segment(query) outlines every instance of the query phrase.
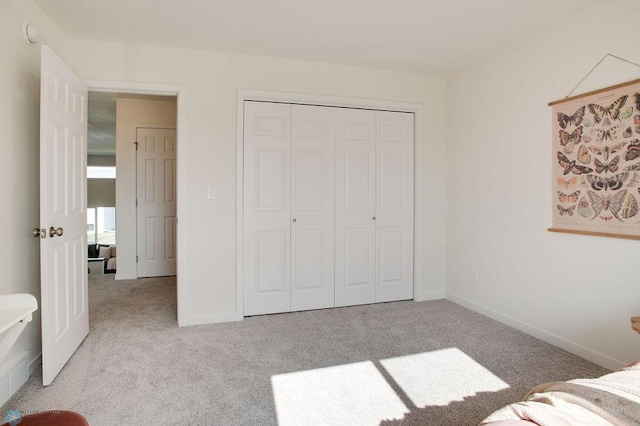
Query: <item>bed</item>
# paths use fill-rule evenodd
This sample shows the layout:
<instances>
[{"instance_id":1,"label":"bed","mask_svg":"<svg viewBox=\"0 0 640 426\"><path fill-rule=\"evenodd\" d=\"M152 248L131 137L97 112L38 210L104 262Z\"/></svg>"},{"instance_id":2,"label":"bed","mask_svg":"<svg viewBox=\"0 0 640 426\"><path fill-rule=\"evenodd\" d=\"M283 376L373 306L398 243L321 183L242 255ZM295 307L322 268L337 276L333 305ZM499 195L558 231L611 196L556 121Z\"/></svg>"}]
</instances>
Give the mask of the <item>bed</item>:
<instances>
[{"instance_id":1,"label":"bed","mask_svg":"<svg viewBox=\"0 0 640 426\"><path fill-rule=\"evenodd\" d=\"M496 411L486 418L481 424L494 426L539 425L640 425L640 361L625 368L594 379L578 379L565 382L556 382L546 383L535 387L527 394L523 401L510 404Z\"/></svg>"}]
</instances>

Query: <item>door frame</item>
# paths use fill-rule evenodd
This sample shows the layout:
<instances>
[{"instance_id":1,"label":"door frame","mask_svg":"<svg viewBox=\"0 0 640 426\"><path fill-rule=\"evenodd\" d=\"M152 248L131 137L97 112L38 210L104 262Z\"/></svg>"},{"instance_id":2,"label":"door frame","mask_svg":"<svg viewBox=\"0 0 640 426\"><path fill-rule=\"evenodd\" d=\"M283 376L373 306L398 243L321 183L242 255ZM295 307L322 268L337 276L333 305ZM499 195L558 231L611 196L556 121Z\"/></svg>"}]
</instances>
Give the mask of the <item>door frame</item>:
<instances>
[{"instance_id":1,"label":"door frame","mask_svg":"<svg viewBox=\"0 0 640 426\"><path fill-rule=\"evenodd\" d=\"M422 262L415 261L423 257L423 205L426 200L422 179L424 171L422 161L415 162L415 158L423 158L423 108L422 104L344 97L258 90L238 89L237 94L237 118L236 213L236 320L241 321L244 317L244 219L243 215L244 199L244 101L278 102L283 103L338 107L342 107L414 113L414 269L413 300L418 301L427 300L419 290L418 283L422 282L424 272Z\"/></svg>"},{"instance_id":2,"label":"door frame","mask_svg":"<svg viewBox=\"0 0 640 426\"><path fill-rule=\"evenodd\" d=\"M148 95L177 96L176 146L177 208L177 262L176 278L177 294L177 320L179 326L189 325L189 320L186 314L186 294L187 284L185 280L185 274L188 254L186 239L188 224L186 220L179 220L184 216L185 211L187 187L186 170L187 172L186 156L180 153L182 146L187 139L186 123L187 115L186 89L180 85L153 84L124 81L90 80L84 80L89 91Z\"/></svg>"}]
</instances>

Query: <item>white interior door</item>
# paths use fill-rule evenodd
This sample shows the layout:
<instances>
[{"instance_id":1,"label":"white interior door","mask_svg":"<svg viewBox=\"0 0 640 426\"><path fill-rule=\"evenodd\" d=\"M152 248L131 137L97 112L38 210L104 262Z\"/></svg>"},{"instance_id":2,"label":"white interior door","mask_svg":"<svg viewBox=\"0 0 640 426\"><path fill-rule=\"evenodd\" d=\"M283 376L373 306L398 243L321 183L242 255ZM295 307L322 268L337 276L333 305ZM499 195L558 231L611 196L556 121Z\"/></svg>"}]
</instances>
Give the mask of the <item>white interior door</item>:
<instances>
[{"instance_id":1,"label":"white interior door","mask_svg":"<svg viewBox=\"0 0 640 426\"><path fill-rule=\"evenodd\" d=\"M414 126L412 113L377 111L376 116L376 222L376 302L411 299L413 295L413 195L414 171L413 167Z\"/></svg>"},{"instance_id":2,"label":"white interior door","mask_svg":"<svg viewBox=\"0 0 640 426\"><path fill-rule=\"evenodd\" d=\"M291 311L334 307L334 185L335 163L335 108L303 105L292 105L292 174L291 213L292 217L291 230Z\"/></svg>"},{"instance_id":3,"label":"white interior door","mask_svg":"<svg viewBox=\"0 0 640 426\"><path fill-rule=\"evenodd\" d=\"M336 306L344 306L371 303L375 302L375 161L376 133L374 111L339 108L336 112L336 163L335 256L335 294Z\"/></svg>"},{"instance_id":4,"label":"white interior door","mask_svg":"<svg viewBox=\"0 0 640 426\"><path fill-rule=\"evenodd\" d=\"M137 141L136 161L137 173L136 185L137 201L137 277L169 276L176 275L176 210L177 206L176 195L176 129L148 128L138 128L136 133Z\"/></svg>"},{"instance_id":5,"label":"white interior door","mask_svg":"<svg viewBox=\"0 0 640 426\"><path fill-rule=\"evenodd\" d=\"M89 330L87 281L86 178L87 88L69 67L47 46L42 46L41 59L40 152L40 226L46 230L46 238L41 240L41 296L43 385L47 386L51 383L87 335Z\"/></svg>"},{"instance_id":6,"label":"white interior door","mask_svg":"<svg viewBox=\"0 0 640 426\"><path fill-rule=\"evenodd\" d=\"M290 253L290 239L291 217L290 211L291 125L291 105L247 101L244 105L244 280L244 315L254 315L281 312L287 312L291 310L290 270L291 266Z\"/></svg>"}]
</instances>

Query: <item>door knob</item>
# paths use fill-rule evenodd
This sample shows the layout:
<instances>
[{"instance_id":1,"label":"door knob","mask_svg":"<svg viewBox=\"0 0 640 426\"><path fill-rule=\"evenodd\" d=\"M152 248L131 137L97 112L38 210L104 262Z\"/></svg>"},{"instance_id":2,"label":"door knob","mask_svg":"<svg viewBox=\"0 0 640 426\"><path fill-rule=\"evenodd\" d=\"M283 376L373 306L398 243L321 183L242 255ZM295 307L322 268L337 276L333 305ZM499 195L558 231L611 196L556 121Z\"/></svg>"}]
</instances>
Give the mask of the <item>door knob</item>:
<instances>
[{"instance_id":1,"label":"door knob","mask_svg":"<svg viewBox=\"0 0 640 426\"><path fill-rule=\"evenodd\" d=\"M44 228L42 229L35 227L32 231L32 236L36 238L46 238L46 231Z\"/></svg>"},{"instance_id":2,"label":"door knob","mask_svg":"<svg viewBox=\"0 0 640 426\"><path fill-rule=\"evenodd\" d=\"M372 219L373 220L375 221L376 220L376 216L373 216Z\"/></svg>"},{"instance_id":3,"label":"door knob","mask_svg":"<svg viewBox=\"0 0 640 426\"><path fill-rule=\"evenodd\" d=\"M296 218L293 218L292 221L293 222L295 223L297 221Z\"/></svg>"},{"instance_id":4,"label":"door knob","mask_svg":"<svg viewBox=\"0 0 640 426\"><path fill-rule=\"evenodd\" d=\"M49 236L51 237L58 236L62 236L64 231L62 227L54 228L52 225L49 230Z\"/></svg>"}]
</instances>

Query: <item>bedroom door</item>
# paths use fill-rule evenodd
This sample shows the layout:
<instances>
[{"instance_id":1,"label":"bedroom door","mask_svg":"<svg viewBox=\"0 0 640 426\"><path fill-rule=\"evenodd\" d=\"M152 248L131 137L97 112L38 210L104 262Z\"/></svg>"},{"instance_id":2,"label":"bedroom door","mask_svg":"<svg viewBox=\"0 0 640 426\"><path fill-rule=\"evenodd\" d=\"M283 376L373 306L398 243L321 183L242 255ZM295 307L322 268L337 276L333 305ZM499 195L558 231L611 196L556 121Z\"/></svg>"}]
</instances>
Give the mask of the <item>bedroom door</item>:
<instances>
[{"instance_id":1,"label":"bedroom door","mask_svg":"<svg viewBox=\"0 0 640 426\"><path fill-rule=\"evenodd\" d=\"M40 218L42 231L40 248L43 385L48 386L52 382L89 332L87 268L86 195L86 180L87 88L69 67L47 46L42 46L41 55L40 154Z\"/></svg>"},{"instance_id":2,"label":"bedroom door","mask_svg":"<svg viewBox=\"0 0 640 426\"><path fill-rule=\"evenodd\" d=\"M176 274L176 230L177 226L176 217L177 206L176 193L176 130L163 128L138 128L136 132L136 164L137 172L136 176L137 256L137 277L171 276Z\"/></svg>"}]
</instances>

